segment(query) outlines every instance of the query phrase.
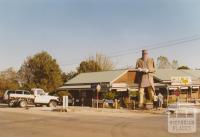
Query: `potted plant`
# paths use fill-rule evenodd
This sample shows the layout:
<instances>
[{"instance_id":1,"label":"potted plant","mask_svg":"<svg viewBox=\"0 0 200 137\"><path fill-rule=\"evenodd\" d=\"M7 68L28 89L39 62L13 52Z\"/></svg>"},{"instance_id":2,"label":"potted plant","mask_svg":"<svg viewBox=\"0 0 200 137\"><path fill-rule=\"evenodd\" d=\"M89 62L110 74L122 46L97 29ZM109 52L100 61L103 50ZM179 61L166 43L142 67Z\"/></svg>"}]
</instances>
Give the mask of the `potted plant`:
<instances>
[{"instance_id":1,"label":"potted plant","mask_svg":"<svg viewBox=\"0 0 200 137\"><path fill-rule=\"evenodd\" d=\"M153 107L153 102L149 100L147 100L146 103L145 108L148 110L153 109L154 105Z\"/></svg>"}]
</instances>

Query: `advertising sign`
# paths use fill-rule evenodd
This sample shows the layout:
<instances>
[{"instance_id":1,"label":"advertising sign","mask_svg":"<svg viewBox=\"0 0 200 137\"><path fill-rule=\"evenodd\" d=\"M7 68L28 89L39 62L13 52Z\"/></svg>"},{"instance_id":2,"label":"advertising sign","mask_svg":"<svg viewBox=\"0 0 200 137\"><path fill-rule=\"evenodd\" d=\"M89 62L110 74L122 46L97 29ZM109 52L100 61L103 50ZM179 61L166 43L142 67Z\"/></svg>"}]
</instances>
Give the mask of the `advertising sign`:
<instances>
[{"instance_id":1,"label":"advertising sign","mask_svg":"<svg viewBox=\"0 0 200 137\"><path fill-rule=\"evenodd\" d=\"M68 96L63 96L63 109L67 109L68 107L69 100Z\"/></svg>"},{"instance_id":2,"label":"advertising sign","mask_svg":"<svg viewBox=\"0 0 200 137\"><path fill-rule=\"evenodd\" d=\"M182 77L171 77L171 84L173 85L177 85L175 86L180 85L188 85L192 84L192 82L191 77L187 77L186 76Z\"/></svg>"}]
</instances>

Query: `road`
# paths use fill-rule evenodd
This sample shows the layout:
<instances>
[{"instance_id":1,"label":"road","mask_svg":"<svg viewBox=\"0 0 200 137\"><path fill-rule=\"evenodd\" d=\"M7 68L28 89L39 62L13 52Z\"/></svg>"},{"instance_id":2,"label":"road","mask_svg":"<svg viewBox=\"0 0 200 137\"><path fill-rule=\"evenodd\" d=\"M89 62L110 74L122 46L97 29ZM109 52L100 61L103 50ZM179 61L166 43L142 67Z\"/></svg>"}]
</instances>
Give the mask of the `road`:
<instances>
[{"instance_id":1,"label":"road","mask_svg":"<svg viewBox=\"0 0 200 137\"><path fill-rule=\"evenodd\" d=\"M96 115L76 113L67 113L47 112L50 113L55 113L49 116L46 111L45 115L41 114L25 113L20 113L20 111L15 112L15 111L11 112L7 111L1 111L4 108L0 108L0 137L200 137L199 129L196 134L169 134L167 131L167 117L163 115L158 115L136 114L128 115L122 114L118 116L110 116L112 115L107 116L101 113ZM198 125L200 123L198 120Z\"/></svg>"}]
</instances>

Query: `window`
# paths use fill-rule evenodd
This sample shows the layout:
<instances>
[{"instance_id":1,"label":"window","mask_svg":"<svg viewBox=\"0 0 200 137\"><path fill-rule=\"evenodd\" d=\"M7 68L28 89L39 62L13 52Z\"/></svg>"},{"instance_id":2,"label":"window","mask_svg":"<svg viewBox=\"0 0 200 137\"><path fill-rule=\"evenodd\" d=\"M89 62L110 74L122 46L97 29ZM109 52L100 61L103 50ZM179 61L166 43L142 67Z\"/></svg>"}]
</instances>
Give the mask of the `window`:
<instances>
[{"instance_id":1,"label":"window","mask_svg":"<svg viewBox=\"0 0 200 137\"><path fill-rule=\"evenodd\" d=\"M40 95L45 95L44 91L42 90L37 90L37 94Z\"/></svg>"},{"instance_id":2,"label":"window","mask_svg":"<svg viewBox=\"0 0 200 137\"><path fill-rule=\"evenodd\" d=\"M23 94L23 91L16 91L16 94Z\"/></svg>"},{"instance_id":3,"label":"window","mask_svg":"<svg viewBox=\"0 0 200 137\"><path fill-rule=\"evenodd\" d=\"M15 91L8 91L7 93L8 95L13 94L15 94Z\"/></svg>"},{"instance_id":4,"label":"window","mask_svg":"<svg viewBox=\"0 0 200 137\"><path fill-rule=\"evenodd\" d=\"M24 91L25 96L26 95L30 95L30 92L28 91Z\"/></svg>"}]
</instances>

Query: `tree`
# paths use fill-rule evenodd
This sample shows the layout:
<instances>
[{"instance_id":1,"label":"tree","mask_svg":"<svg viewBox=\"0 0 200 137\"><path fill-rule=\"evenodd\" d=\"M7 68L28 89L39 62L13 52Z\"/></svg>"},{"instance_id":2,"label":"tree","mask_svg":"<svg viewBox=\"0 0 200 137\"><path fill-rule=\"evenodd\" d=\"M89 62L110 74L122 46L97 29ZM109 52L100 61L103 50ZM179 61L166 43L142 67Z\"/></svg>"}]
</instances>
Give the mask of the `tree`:
<instances>
[{"instance_id":1,"label":"tree","mask_svg":"<svg viewBox=\"0 0 200 137\"><path fill-rule=\"evenodd\" d=\"M97 53L96 56L96 58L93 57L93 60L96 61L96 62L101 69L101 70L105 71L112 70L114 69L114 65L110 58L102 54Z\"/></svg>"},{"instance_id":2,"label":"tree","mask_svg":"<svg viewBox=\"0 0 200 137\"><path fill-rule=\"evenodd\" d=\"M189 70L191 69L187 66L182 66L177 68L179 70Z\"/></svg>"},{"instance_id":3,"label":"tree","mask_svg":"<svg viewBox=\"0 0 200 137\"><path fill-rule=\"evenodd\" d=\"M157 58L157 67L160 69L167 69L171 68L171 64L168 59L167 57L161 56Z\"/></svg>"},{"instance_id":4,"label":"tree","mask_svg":"<svg viewBox=\"0 0 200 137\"><path fill-rule=\"evenodd\" d=\"M0 89L1 91L10 90L15 90L19 88L18 78L17 76L17 72L12 68L8 68L10 69L6 69L5 71L0 72Z\"/></svg>"},{"instance_id":5,"label":"tree","mask_svg":"<svg viewBox=\"0 0 200 137\"><path fill-rule=\"evenodd\" d=\"M62 77L62 73L60 68L55 59L53 59L51 55L50 55L46 52L42 52L30 57L28 57L25 61L23 65L21 67L18 73L19 73L21 82L24 83L24 87L29 89L34 88L41 88L45 90L50 92L55 90L60 86L63 84Z\"/></svg>"},{"instance_id":6,"label":"tree","mask_svg":"<svg viewBox=\"0 0 200 137\"><path fill-rule=\"evenodd\" d=\"M173 60L172 63L171 67L172 65L172 69L176 69L180 66L179 65L177 60Z\"/></svg>"},{"instance_id":7,"label":"tree","mask_svg":"<svg viewBox=\"0 0 200 137\"><path fill-rule=\"evenodd\" d=\"M67 82L76 76L77 76L78 72L74 71L72 71L68 73L63 73L62 76L63 82L66 83Z\"/></svg>"},{"instance_id":8,"label":"tree","mask_svg":"<svg viewBox=\"0 0 200 137\"><path fill-rule=\"evenodd\" d=\"M100 54L97 53L96 56L92 56L90 57L86 60L81 62L78 68L77 69L78 73L91 72L105 71L112 70L114 69L114 65L112 61L111 62L110 58L104 55Z\"/></svg>"},{"instance_id":9,"label":"tree","mask_svg":"<svg viewBox=\"0 0 200 137\"><path fill-rule=\"evenodd\" d=\"M89 60L87 61L83 61L81 62L79 67L77 69L78 73L94 72L102 71L102 70L98 64L93 60Z\"/></svg>"}]
</instances>

